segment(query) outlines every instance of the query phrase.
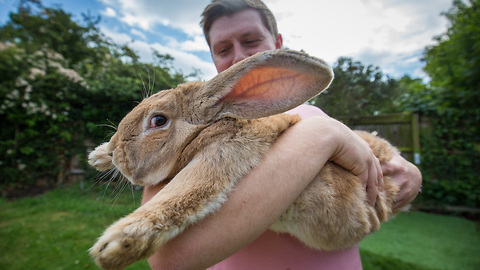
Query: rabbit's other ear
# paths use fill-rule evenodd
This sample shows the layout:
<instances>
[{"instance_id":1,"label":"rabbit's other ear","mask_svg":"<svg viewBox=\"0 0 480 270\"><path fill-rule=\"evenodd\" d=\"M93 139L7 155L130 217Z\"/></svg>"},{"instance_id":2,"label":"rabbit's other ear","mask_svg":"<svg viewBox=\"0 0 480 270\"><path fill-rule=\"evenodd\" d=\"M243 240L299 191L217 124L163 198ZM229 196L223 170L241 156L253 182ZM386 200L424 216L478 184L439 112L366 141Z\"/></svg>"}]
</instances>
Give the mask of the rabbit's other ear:
<instances>
[{"instance_id":1,"label":"rabbit's other ear","mask_svg":"<svg viewBox=\"0 0 480 270\"><path fill-rule=\"evenodd\" d=\"M108 150L109 143L104 143L95 148L95 150L90 153L88 157L88 163L99 171L103 171L113 169L114 167L112 159L112 155L111 151Z\"/></svg>"},{"instance_id":2,"label":"rabbit's other ear","mask_svg":"<svg viewBox=\"0 0 480 270\"><path fill-rule=\"evenodd\" d=\"M227 116L250 119L263 117L284 112L297 106L317 95L329 86L333 78L333 72L327 63L321 60L300 52L284 50L274 50L257 54L238 63L221 73L205 84L204 88L197 93L195 109L200 109L203 113L215 119Z\"/></svg>"}]
</instances>

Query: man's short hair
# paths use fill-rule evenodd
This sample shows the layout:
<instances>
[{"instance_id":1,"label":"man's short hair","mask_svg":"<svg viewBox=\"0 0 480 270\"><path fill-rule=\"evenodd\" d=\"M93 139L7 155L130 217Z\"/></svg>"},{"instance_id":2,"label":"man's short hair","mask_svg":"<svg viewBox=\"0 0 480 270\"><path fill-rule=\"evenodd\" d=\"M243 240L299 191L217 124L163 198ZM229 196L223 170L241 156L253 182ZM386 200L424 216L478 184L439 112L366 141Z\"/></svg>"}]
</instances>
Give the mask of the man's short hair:
<instances>
[{"instance_id":1,"label":"man's short hair","mask_svg":"<svg viewBox=\"0 0 480 270\"><path fill-rule=\"evenodd\" d=\"M209 32L211 27L215 20L223 16L231 16L236 13L248 9L253 9L258 11L261 17L264 24L269 31L273 36L274 40L276 40L278 35L278 30L276 21L273 14L264 3L260 0L213 0L204 10L202 14L202 18L200 24L202 26L204 35L209 46L210 46L210 36Z\"/></svg>"}]
</instances>

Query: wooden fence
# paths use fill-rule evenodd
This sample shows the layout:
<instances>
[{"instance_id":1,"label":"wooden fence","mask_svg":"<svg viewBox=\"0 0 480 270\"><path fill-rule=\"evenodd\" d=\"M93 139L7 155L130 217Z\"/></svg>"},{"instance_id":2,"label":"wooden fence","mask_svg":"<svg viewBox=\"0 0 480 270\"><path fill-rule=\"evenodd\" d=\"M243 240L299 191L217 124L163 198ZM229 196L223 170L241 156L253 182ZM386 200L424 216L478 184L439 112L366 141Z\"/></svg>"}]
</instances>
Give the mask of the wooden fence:
<instances>
[{"instance_id":1,"label":"wooden fence","mask_svg":"<svg viewBox=\"0 0 480 270\"><path fill-rule=\"evenodd\" d=\"M378 135L384 138L401 151L403 156L408 160L418 165L421 161L420 131L419 118L418 114L411 113L409 114L391 114L370 116L350 117L341 117L337 118L352 129L364 130L372 132L374 131L378 132Z\"/></svg>"}]
</instances>

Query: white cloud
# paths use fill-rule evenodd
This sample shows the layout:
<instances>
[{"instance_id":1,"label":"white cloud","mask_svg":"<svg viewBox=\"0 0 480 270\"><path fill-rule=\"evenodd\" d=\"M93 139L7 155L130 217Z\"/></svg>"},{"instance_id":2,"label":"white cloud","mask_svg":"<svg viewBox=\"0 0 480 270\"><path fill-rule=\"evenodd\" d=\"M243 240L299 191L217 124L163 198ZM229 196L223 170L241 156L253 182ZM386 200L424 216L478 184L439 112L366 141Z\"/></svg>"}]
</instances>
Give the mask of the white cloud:
<instances>
[{"instance_id":1,"label":"white cloud","mask_svg":"<svg viewBox=\"0 0 480 270\"><path fill-rule=\"evenodd\" d=\"M110 0L108 3L104 2L112 8L116 8L121 20L131 26L136 26L141 28L146 31L152 31L153 27L157 24L168 26L178 29L189 35L193 36L202 34L199 24L200 19L200 15L204 7L210 2L207 0L177 0L173 1L169 0L159 0L155 1L139 0Z\"/></svg>"},{"instance_id":2,"label":"white cloud","mask_svg":"<svg viewBox=\"0 0 480 270\"><path fill-rule=\"evenodd\" d=\"M144 32L141 31L136 29L131 29L130 33L135 36L137 36L144 40L148 39L147 38L147 37Z\"/></svg>"},{"instance_id":3,"label":"white cloud","mask_svg":"<svg viewBox=\"0 0 480 270\"><path fill-rule=\"evenodd\" d=\"M350 0L320 1L297 0L293 6L289 1L277 0L265 0L277 17L280 32L284 35L284 46L298 50L302 49L316 56L323 58L332 64L340 56L348 56L369 64L374 64L390 71L395 70L394 65L402 65L401 60L410 55L418 55L418 52L430 44L433 36L445 31L446 20L440 14L451 6L452 0L424 0L420 1L404 0L400 1L390 0L386 1L372 0L354 1Z\"/></svg>"},{"instance_id":4,"label":"white cloud","mask_svg":"<svg viewBox=\"0 0 480 270\"><path fill-rule=\"evenodd\" d=\"M117 15L117 14L114 9L113 9L109 7L107 7L105 11L101 12L102 15L109 17L116 17Z\"/></svg>"},{"instance_id":5,"label":"white cloud","mask_svg":"<svg viewBox=\"0 0 480 270\"><path fill-rule=\"evenodd\" d=\"M424 48L432 43L432 37L446 31L446 19L439 14L452 6L452 0L347 0L325 1L297 0L293 3L289 0L264 0L273 12L277 19L280 33L284 35L284 45L290 49L304 50L311 54L326 60L331 64L341 56L352 57L366 65L380 66L384 72L397 76L409 72L413 75L420 74L421 65L420 60ZM158 0L154 1L140 0L101 0L106 6L105 14L116 14L116 18L130 27L130 35L142 38L144 45L137 41L131 44L141 51L145 50L145 55L151 55L150 47L155 47L160 53L168 53L173 56L180 69L188 73L194 66L203 71L206 78L210 78L214 72L213 63L200 60L196 53L205 53L208 49L199 24L201 13L210 0ZM110 30L110 34L121 40L131 41L132 39ZM144 42L153 35L161 37L162 41L150 41L151 45ZM164 32L158 30L160 25L172 30ZM179 30L181 34L171 34Z\"/></svg>"},{"instance_id":6,"label":"white cloud","mask_svg":"<svg viewBox=\"0 0 480 270\"><path fill-rule=\"evenodd\" d=\"M206 62L202 60L197 56L191 53L180 51L167 47L165 47L157 43L152 45L152 48L163 54L167 54L171 55L174 59L174 66L185 74L190 73L196 70L200 70L202 73L202 78L209 79L215 76L217 72L214 66L211 62Z\"/></svg>"},{"instance_id":7,"label":"white cloud","mask_svg":"<svg viewBox=\"0 0 480 270\"><path fill-rule=\"evenodd\" d=\"M133 41L130 35L123 33L119 33L106 27L102 27L101 30L104 34L112 39L116 44L126 44L140 57L140 61L145 62L153 62L153 50L155 50L161 54L169 54L174 58L173 63L174 68L183 74L188 74L198 70L201 72L201 79L209 79L217 74L216 70L212 62L208 62L204 61L194 54L189 52L180 50L174 46L167 46L157 43L150 44L144 41Z\"/></svg>"},{"instance_id":8,"label":"white cloud","mask_svg":"<svg viewBox=\"0 0 480 270\"><path fill-rule=\"evenodd\" d=\"M100 26L100 31L108 37L112 39L116 44L126 44L131 42L132 40L131 36L130 35L125 33L121 33L117 31L106 27Z\"/></svg>"},{"instance_id":9,"label":"white cloud","mask_svg":"<svg viewBox=\"0 0 480 270\"><path fill-rule=\"evenodd\" d=\"M284 45L292 49L304 50L313 55L323 58L332 64L341 56L351 57L367 65L371 64L381 67L384 72L399 76L406 72L414 76L422 73L420 60L426 46L434 44L433 37L446 31L447 19L439 15L452 6L453 0L338 0L332 1L292 0L263 0L271 9L277 19L279 28L284 37ZM199 24L201 12L211 0L96 0L95 6L91 1L78 1L74 8L66 11L79 14L100 4L102 8L96 12L109 19L101 22L102 30L118 44L131 44L146 59L151 58L151 47L161 48L160 53L168 53L176 58L174 64L187 73L195 67L203 70L206 79L216 73L210 59L205 58L208 49ZM0 0L2 10L12 8L8 1ZM59 0L44 0L46 5L63 2ZM73 6L66 4L74 1L63 1L65 6Z\"/></svg>"},{"instance_id":10,"label":"white cloud","mask_svg":"<svg viewBox=\"0 0 480 270\"><path fill-rule=\"evenodd\" d=\"M196 52L209 52L209 48L207 43L203 35L201 36L196 36L191 39L188 39L180 41L172 37L167 37L167 46L172 48L176 48L183 51Z\"/></svg>"}]
</instances>

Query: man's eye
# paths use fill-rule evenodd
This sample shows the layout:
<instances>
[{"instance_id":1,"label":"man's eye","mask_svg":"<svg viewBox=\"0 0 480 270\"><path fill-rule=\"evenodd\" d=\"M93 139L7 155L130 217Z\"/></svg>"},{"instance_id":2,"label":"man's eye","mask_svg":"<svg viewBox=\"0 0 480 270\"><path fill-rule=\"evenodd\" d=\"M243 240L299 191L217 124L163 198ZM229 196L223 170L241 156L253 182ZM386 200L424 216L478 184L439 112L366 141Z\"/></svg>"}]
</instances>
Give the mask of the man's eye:
<instances>
[{"instance_id":1,"label":"man's eye","mask_svg":"<svg viewBox=\"0 0 480 270\"><path fill-rule=\"evenodd\" d=\"M228 53L229 49L230 48L225 48L218 50L217 54L222 55L224 55Z\"/></svg>"},{"instance_id":2,"label":"man's eye","mask_svg":"<svg viewBox=\"0 0 480 270\"><path fill-rule=\"evenodd\" d=\"M261 41L257 39L255 40L249 40L245 42L246 44L250 46L254 46L258 44L258 43Z\"/></svg>"},{"instance_id":3,"label":"man's eye","mask_svg":"<svg viewBox=\"0 0 480 270\"><path fill-rule=\"evenodd\" d=\"M155 115L150 119L149 128L160 128L166 126L168 123L168 119L166 116L162 115Z\"/></svg>"}]
</instances>

